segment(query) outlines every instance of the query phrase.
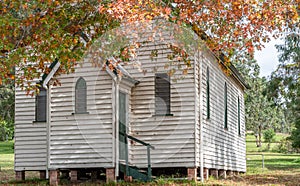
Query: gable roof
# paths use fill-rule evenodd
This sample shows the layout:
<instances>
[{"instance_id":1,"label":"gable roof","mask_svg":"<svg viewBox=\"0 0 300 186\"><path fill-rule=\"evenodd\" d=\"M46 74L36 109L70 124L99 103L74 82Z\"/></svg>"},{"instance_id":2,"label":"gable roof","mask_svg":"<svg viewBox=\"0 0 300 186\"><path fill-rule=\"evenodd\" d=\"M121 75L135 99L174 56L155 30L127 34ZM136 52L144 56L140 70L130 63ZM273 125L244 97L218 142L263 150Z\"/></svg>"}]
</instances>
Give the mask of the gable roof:
<instances>
[{"instance_id":1,"label":"gable roof","mask_svg":"<svg viewBox=\"0 0 300 186\"><path fill-rule=\"evenodd\" d=\"M47 89L47 85L48 83L52 78L55 74L58 69L59 69L60 63L56 58L55 61L51 63L52 64L48 67L52 70L47 74L43 74L42 79L42 86L46 89Z\"/></svg>"},{"instance_id":2,"label":"gable roof","mask_svg":"<svg viewBox=\"0 0 300 186\"><path fill-rule=\"evenodd\" d=\"M106 70L112 77L113 78L118 78L119 76L118 70L119 71L122 73L121 80L125 79L124 80L129 82L133 84L134 85L138 85L136 84L141 83L139 81L134 79L129 73L129 72L124 69L121 64L117 63L119 64L115 65L117 62L117 60L113 57L111 58L106 60ZM109 73L109 69L111 70ZM112 63L113 61L115 64ZM112 76L114 75L115 77ZM111 64L111 67L110 65Z\"/></svg>"},{"instance_id":3,"label":"gable roof","mask_svg":"<svg viewBox=\"0 0 300 186\"><path fill-rule=\"evenodd\" d=\"M113 64L113 68L110 72L108 65L109 66L111 60L113 60L116 64L117 60L115 58L111 58L107 60L106 61L106 70L111 77L114 78L114 79L119 77L118 71L120 71L122 73L122 77L121 78L126 81L127 81L132 84L135 85L139 83L139 81L134 79L120 64L114 65ZM49 82L53 77L59 68L61 63L56 59L54 62L53 61L49 67L52 70L47 74L43 74L42 79L42 86L46 89L47 89L47 85ZM114 76L116 77L113 77Z\"/></svg>"}]
</instances>

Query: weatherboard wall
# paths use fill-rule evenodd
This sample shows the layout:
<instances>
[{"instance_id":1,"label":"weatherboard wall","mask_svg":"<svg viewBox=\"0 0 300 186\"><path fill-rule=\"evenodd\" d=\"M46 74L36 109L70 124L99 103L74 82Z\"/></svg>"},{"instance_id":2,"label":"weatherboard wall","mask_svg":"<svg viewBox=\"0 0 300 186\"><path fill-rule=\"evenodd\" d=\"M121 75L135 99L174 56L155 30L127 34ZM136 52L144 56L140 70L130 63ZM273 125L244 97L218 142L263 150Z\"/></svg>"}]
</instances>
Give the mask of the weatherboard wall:
<instances>
[{"instance_id":1,"label":"weatherboard wall","mask_svg":"<svg viewBox=\"0 0 300 186\"><path fill-rule=\"evenodd\" d=\"M21 90L21 88L16 87L15 92L15 126L14 143L14 147L15 157L14 155L15 163L15 171L30 170L46 170L47 161L46 160L47 153L46 122L35 122L35 96L26 95L25 90Z\"/></svg>"},{"instance_id":2,"label":"weatherboard wall","mask_svg":"<svg viewBox=\"0 0 300 186\"><path fill-rule=\"evenodd\" d=\"M75 73L64 75L60 75L58 78L62 86L51 87L51 123L49 129L50 138L49 155L50 160L49 165L50 168L79 168L102 167L114 167L113 158L114 141L113 120L113 104L112 100L113 96L112 89L112 79L107 73L100 68L95 68L87 59L81 66L76 67ZM75 88L76 82L79 77L81 77L85 79L87 87L87 113L75 113Z\"/></svg>"},{"instance_id":3,"label":"weatherboard wall","mask_svg":"<svg viewBox=\"0 0 300 186\"><path fill-rule=\"evenodd\" d=\"M204 168L209 168L240 171L244 172L246 167L245 152L245 130L243 90L237 82L223 72L212 53L205 50L190 55L191 63L191 68L185 72L178 67L184 68L184 63L174 59L170 60L171 50L167 47L171 40L165 39L164 41L146 42L138 49L135 61L135 66L123 64L124 68L140 83L128 91L129 100L128 127L129 134L156 147L151 152L152 167L201 167L201 153L203 153ZM20 89L16 89L15 170L43 170L47 168L47 157L49 157L48 168L81 168L104 167L115 167L114 160L117 155L114 149L118 145L115 141L115 126L114 116L116 112L115 108L113 79L99 67L94 67L87 59L81 66L76 67L75 73L61 75L57 77L61 84L60 86L50 86L49 123L33 123L35 114L35 99L27 96ZM167 72L172 69L177 71L170 78L170 95L171 101L170 105L171 115L159 116L155 114L155 73ZM87 84L87 113L79 114L75 113L75 85L79 77L83 77ZM146 147L135 142L129 141L129 162L140 167L147 167ZM210 70L210 120L206 115L206 70L208 66ZM228 89L228 129L224 129L224 85L226 81ZM241 136L238 133L237 101L240 97L241 108ZM153 55L153 51L157 51L157 55ZM47 150L47 139L49 144Z\"/></svg>"},{"instance_id":4,"label":"weatherboard wall","mask_svg":"<svg viewBox=\"0 0 300 186\"><path fill-rule=\"evenodd\" d=\"M239 171L244 172L246 171L246 162L245 155L246 151L245 142L245 131L244 108L244 104L243 89L241 85L229 75L224 73L213 54L208 50L201 52L201 59L202 67L200 70L202 75L200 80L202 95L202 117L203 141L202 139L203 147L203 153L204 167L208 168ZM228 125L226 130L224 126L225 111L224 98L224 91L225 81L227 85ZM207 118L207 80L207 67L209 68L210 98L210 119ZM241 135L238 134L238 97L240 100L240 117Z\"/></svg>"},{"instance_id":5,"label":"weatherboard wall","mask_svg":"<svg viewBox=\"0 0 300 186\"><path fill-rule=\"evenodd\" d=\"M145 43L139 49L137 59L141 65L137 67L125 66L128 71L134 78L140 82L137 86L132 89L131 100L130 134L137 138L153 145L155 149L151 151L151 159L152 167L195 167L195 136L194 132L195 124L195 94L193 68L189 69L184 76L183 71L178 69L179 64L183 65L183 62L179 62L174 59L172 63L168 58L168 55L173 53L167 47L166 43ZM165 73L172 69L176 69L176 73L170 77L170 105L171 115L155 115L155 73ZM130 143L130 159L131 163L140 167L147 167L146 147L134 142ZM153 58L150 57L153 50L157 50L157 56ZM191 67L194 64L192 55L191 60Z\"/></svg>"}]
</instances>

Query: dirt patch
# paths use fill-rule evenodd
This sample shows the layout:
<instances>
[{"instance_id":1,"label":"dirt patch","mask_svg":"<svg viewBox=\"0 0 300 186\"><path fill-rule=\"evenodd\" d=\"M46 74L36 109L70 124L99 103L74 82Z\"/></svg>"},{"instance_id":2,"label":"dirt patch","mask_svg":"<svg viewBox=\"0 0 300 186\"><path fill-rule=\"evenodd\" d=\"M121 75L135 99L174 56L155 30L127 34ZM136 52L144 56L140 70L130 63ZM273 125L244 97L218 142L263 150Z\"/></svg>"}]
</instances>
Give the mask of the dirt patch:
<instances>
[{"instance_id":1,"label":"dirt patch","mask_svg":"<svg viewBox=\"0 0 300 186\"><path fill-rule=\"evenodd\" d=\"M267 174L257 175L249 175L245 176L245 181L251 185L278 185L291 186L300 185L300 173L289 173L282 172L278 173Z\"/></svg>"},{"instance_id":2,"label":"dirt patch","mask_svg":"<svg viewBox=\"0 0 300 186\"><path fill-rule=\"evenodd\" d=\"M209 180L204 184L213 185L224 185L243 186L258 185L265 186L269 185L276 186L293 186L300 185L300 172L290 173L292 172L276 171L278 172L273 172L270 174L264 174L248 175L234 176L230 177L225 180Z\"/></svg>"}]
</instances>

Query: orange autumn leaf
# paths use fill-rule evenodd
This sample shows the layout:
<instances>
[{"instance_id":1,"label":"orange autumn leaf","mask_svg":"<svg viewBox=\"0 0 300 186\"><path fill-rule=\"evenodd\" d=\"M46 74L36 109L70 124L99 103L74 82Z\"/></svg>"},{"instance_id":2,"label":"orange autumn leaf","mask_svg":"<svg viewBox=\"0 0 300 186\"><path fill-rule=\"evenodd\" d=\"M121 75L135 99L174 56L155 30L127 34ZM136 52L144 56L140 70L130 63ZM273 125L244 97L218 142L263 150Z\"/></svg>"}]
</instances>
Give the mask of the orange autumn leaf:
<instances>
[{"instance_id":1,"label":"orange autumn leaf","mask_svg":"<svg viewBox=\"0 0 300 186\"><path fill-rule=\"evenodd\" d=\"M34 1L2 0L0 4L0 14L2 21L0 46L4 46L0 50L1 61L0 72L0 80L4 81L5 77L11 79L15 78L8 76L11 72L5 68L11 69L15 67L24 70L29 61L37 64L25 75L24 79L34 79L45 73L49 73L48 64L56 59L60 59L62 68L59 69L59 73L70 73L74 71L75 62L79 59L96 38L125 22L147 21L159 17L171 21L180 26L191 28L203 39L211 50L217 53L223 52L229 58L234 57L238 58L246 53L252 55L254 50L262 48L264 41L270 41L270 33L276 37L280 36L274 32L282 32L299 20L300 0L265 0L261 1L253 0L227 0L201 1L179 0L165 1L147 0L86 1L68 1L62 0ZM186 54L179 50L175 58L188 61ZM133 48L128 51L124 51L124 57L128 58L136 54ZM17 84L24 85L24 81L19 80ZM153 36L148 38L153 41Z\"/></svg>"}]
</instances>

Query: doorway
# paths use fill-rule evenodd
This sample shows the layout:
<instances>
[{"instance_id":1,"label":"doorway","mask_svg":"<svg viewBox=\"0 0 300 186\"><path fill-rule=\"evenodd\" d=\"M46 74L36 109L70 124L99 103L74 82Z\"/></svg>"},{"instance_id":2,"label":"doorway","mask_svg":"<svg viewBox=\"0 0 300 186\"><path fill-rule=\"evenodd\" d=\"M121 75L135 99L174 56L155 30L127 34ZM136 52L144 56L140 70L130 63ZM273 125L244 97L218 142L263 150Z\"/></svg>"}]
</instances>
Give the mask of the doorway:
<instances>
[{"instance_id":1,"label":"doorway","mask_svg":"<svg viewBox=\"0 0 300 186\"><path fill-rule=\"evenodd\" d=\"M123 159L125 161L127 157L128 150L127 145L127 139L126 135L127 131L127 111L128 113L127 104L127 95L124 93L120 91L119 94L119 158L122 162Z\"/></svg>"}]
</instances>

